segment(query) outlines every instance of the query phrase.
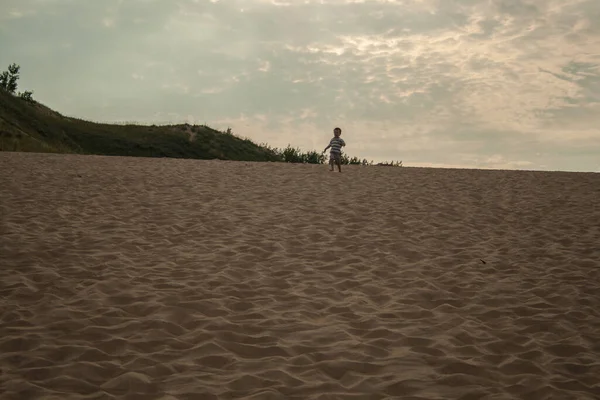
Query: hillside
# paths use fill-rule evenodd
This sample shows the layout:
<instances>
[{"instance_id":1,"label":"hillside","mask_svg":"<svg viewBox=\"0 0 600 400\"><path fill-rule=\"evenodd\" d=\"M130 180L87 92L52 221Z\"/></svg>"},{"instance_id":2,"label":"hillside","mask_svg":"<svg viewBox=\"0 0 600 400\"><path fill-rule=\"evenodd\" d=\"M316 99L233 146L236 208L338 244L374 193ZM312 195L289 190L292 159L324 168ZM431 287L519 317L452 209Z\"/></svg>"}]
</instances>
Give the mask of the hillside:
<instances>
[{"instance_id":1,"label":"hillside","mask_svg":"<svg viewBox=\"0 0 600 400\"><path fill-rule=\"evenodd\" d=\"M223 133L205 126L193 126L188 124L163 126L119 125L96 123L63 116L39 103L25 101L0 89L0 151L46 152L151 157L161 157L234 160L243 161L280 161L282 157L272 149L258 145L249 140L240 138L228 133Z\"/></svg>"}]
</instances>

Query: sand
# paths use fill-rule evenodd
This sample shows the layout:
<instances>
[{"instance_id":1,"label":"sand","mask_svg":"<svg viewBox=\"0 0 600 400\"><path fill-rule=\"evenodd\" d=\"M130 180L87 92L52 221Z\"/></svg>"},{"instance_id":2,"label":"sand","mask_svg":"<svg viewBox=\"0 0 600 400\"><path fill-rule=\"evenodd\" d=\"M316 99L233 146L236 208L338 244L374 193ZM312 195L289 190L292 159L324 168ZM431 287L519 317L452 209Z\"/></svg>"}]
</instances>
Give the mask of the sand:
<instances>
[{"instance_id":1,"label":"sand","mask_svg":"<svg viewBox=\"0 0 600 400\"><path fill-rule=\"evenodd\" d=\"M0 153L1 236L0 251L0 399L581 399L600 399L600 174L426 169L349 166L340 174L315 165L9 153Z\"/></svg>"}]
</instances>

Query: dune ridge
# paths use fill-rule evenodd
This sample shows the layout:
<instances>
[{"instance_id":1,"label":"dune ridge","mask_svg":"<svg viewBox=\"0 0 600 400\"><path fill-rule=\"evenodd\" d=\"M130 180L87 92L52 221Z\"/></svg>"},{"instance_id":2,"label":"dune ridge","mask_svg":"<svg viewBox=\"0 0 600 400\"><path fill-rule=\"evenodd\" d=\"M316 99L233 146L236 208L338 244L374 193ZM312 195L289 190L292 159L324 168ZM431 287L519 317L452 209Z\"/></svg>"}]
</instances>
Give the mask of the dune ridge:
<instances>
[{"instance_id":1,"label":"dune ridge","mask_svg":"<svg viewBox=\"0 0 600 400\"><path fill-rule=\"evenodd\" d=\"M547 172L455 170L345 166L342 175L319 165L13 153L0 153L1 236L0 251L0 399L539 399L600 399L600 174Z\"/></svg>"}]
</instances>

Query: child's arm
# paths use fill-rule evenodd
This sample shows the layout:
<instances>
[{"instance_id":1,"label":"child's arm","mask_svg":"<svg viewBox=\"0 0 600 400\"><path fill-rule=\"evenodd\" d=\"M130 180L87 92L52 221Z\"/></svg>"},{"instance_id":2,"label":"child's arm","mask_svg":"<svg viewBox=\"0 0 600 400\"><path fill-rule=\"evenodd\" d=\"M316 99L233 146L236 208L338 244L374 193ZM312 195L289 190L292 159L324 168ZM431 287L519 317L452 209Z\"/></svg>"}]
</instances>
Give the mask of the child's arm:
<instances>
[{"instance_id":1,"label":"child's arm","mask_svg":"<svg viewBox=\"0 0 600 400\"><path fill-rule=\"evenodd\" d=\"M324 152L328 151L326 150L328 149L332 146L331 145L330 143L323 151Z\"/></svg>"}]
</instances>

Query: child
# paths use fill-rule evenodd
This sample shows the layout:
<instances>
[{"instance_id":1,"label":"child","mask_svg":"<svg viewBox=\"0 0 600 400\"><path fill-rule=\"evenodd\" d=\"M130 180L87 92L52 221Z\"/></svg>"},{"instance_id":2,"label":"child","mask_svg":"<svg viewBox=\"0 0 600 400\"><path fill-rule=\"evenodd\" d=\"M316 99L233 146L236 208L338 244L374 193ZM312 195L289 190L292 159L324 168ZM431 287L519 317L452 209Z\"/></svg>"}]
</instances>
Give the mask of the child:
<instances>
[{"instance_id":1,"label":"child","mask_svg":"<svg viewBox=\"0 0 600 400\"><path fill-rule=\"evenodd\" d=\"M330 167L330 171L334 171L334 161L338 168L338 169L341 174L341 148L346 145L343 139L340 138L341 134L341 130L338 126L334 130L334 138L331 139L330 144L322 151L325 152L329 148L331 148L330 153L330 158L329 163Z\"/></svg>"}]
</instances>

